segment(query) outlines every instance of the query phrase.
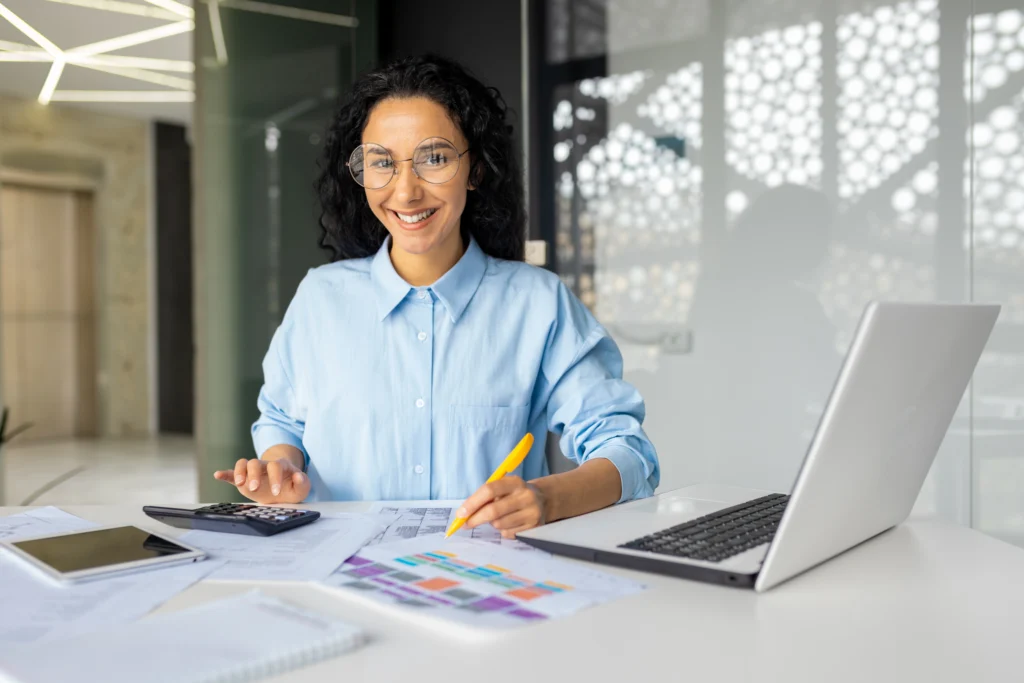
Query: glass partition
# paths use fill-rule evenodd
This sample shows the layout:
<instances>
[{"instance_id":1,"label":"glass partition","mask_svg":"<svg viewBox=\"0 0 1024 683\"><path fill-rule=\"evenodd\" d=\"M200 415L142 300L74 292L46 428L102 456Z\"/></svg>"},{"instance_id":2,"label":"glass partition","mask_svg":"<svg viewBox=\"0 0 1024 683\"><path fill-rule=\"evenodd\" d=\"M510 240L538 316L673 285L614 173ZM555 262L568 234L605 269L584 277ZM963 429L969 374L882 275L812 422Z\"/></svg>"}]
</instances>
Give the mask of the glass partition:
<instances>
[{"instance_id":1,"label":"glass partition","mask_svg":"<svg viewBox=\"0 0 1024 683\"><path fill-rule=\"evenodd\" d=\"M305 0L276 5L238 1L208 2L196 15L195 51L197 96L194 125L196 221L197 423L201 501L225 499L232 491L212 479L213 470L231 467L238 458L254 456L248 429L258 415L256 401L262 381L261 363L271 337L306 270L326 262L326 253L318 249L318 206L313 187L323 135L340 95L350 86L356 73L370 67L376 56L376 4L365 0Z\"/></svg>"},{"instance_id":2,"label":"glass partition","mask_svg":"<svg viewBox=\"0 0 1024 683\"><path fill-rule=\"evenodd\" d=\"M536 217L551 237L556 270L611 331L625 353L626 375L648 399L648 430L663 460L662 491L703 480L781 491L789 490L860 315L869 299L999 302L1004 306L1000 321L921 493L916 513L933 514L1024 544L1024 187L1021 113L1024 102L1024 4L1019 0L988 1L778 0L767 1L665 0L649 3L563 0L549 3L540 24L544 57L537 75L544 150L539 175L554 198Z\"/></svg>"}]
</instances>

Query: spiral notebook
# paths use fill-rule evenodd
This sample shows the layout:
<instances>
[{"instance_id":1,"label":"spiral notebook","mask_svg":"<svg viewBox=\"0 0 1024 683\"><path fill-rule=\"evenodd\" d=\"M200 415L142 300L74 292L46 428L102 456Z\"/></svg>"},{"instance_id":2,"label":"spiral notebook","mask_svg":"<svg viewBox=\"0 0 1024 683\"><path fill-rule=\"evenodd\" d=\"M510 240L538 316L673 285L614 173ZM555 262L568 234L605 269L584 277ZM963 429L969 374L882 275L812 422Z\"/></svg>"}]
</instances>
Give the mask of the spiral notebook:
<instances>
[{"instance_id":1,"label":"spiral notebook","mask_svg":"<svg viewBox=\"0 0 1024 683\"><path fill-rule=\"evenodd\" d=\"M177 612L100 630L70 639L0 651L0 681L15 683L64 683L77 680L95 680L107 683L239 683L258 680L332 658L359 647L365 641L362 630L336 618L307 610L254 591Z\"/></svg>"}]
</instances>

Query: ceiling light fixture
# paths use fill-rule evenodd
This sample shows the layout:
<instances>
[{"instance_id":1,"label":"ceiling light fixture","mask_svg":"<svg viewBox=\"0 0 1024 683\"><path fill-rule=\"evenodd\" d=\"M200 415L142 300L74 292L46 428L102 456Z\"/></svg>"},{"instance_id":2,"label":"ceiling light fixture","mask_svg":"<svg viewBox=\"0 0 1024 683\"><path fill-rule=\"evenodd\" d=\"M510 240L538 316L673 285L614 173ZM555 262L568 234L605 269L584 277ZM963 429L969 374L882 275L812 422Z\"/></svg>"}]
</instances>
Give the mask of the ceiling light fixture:
<instances>
[{"instance_id":1,"label":"ceiling light fixture","mask_svg":"<svg viewBox=\"0 0 1024 683\"><path fill-rule=\"evenodd\" d=\"M290 7L252 0L196 0L209 3L216 1L223 7L233 9L306 21L352 28L358 27L359 23L356 17Z\"/></svg>"},{"instance_id":2,"label":"ceiling light fixture","mask_svg":"<svg viewBox=\"0 0 1024 683\"><path fill-rule=\"evenodd\" d=\"M0 52L0 62L21 62L25 63L32 62L43 62L48 63L53 61L53 57L44 51L40 50L39 51L11 52Z\"/></svg>"},{"instance_id":3,"label":"ceiling light fixture","mask_svg":"<svg viewBox=\"0 0 1024 683\"><path fill-rule=\"evenodd\" d=\"M182 14L155 7L117 0L45 0L50 2L112 12L141 16L173 21L180 20Z\"/></svg>"},{"instance_id":4,"label":"ceiling light fixture","mask_svg":"<svg viewBox=\"0 0 1024 683\"><path fill-rule=\"evenodd\" d=\"M0 40L0 50L11 51L37 51L50 54L36 46L12 41Z\"/></svg>"},{"instance_id":5,"label":"ceiling light fixture","mask_svg":"<svg viewBox=\"0 0 1024 683\"><path fill-rule=\"evenodd\" d=\"M80 66L93 65L122 68L129 68L187 73L194 73L194 64L188 61L180 60L157 59L111 55L75 55L65 53L64 58L66 63ZM36 62L50 62L54 59L44 50L36 49L13 51L3 51L7 49L0 43L0 62L29 63Z\"/></svg>"},{"instance_id":6,"label":"ceiling light fixture","mask_svg":"<svg viewBox=\"0 0 1024 683\"><path fill-rule=\"evenodd\" d=\"M169 70L193 72L195 66L183 60L166 60L139 58L103 54L191 31L194 27L192 9L174 0L145 0L150 4L175 15L189 18L146 30L76 47L65 52L0 2L0 16L28 37L42 49L11 41L0 41L0 61L15 62L51 62L51 66L37 100L44 105L53 101L78 102L194 102L194 85L192 80L149 71L144 67L161 67ZM68 62L78 66L173 88L176 91L56 91L57 86ZM132 7L147 10L147 8L113 0L49 0L55 2L107 10L139 14L128 9ZM226 63L226 49L222 55ZM223 33L220 45L223 49Z\"/></svg>"},{"instance_id":7,"label":"ceiling light fixture","mask_svg":"<svg viewBox=\"0 0 1024 683\"><path fill-rule=\"evenodd\" d=\"M179 22L168 24L154 28L101 41L81 46L67 50L68 54L75 55L94 55L117 50L146 43L187 32L193 30L195 24L190 19Z\"/></svg>"},{"instance_id":8,"label":"ceiling light fixture","mask_svg":"<svg viewBox=\"0 0 1024 683\"><path fill-rule=\"evenodd\" d=\"M60 4L173 21L158 27L81 46L64 51L0 2L0 15L40 47L8 41L0 41L0 62L52 63L38 99L43 104L53 101L76 102L194 102L194 85L190 80L154 72L165 71L191 73L195 70L194 62L184 60L160 59L113 55L107 53L177 35L194 30L194 9L176 0L142 0L145 4L120 0L44 0ZM223 66L229 61L220 11L221 7L311 22L354 28L359 24L356 17L284 6L256 0L194 0L207 3L217 64ZM174 88L175 91L99 91L55 90L68 64Z\"/></svg>"},{"instance_id":9,"label":"ceiling light fixture","mask_svg":"<svg viewBox=\"0 0 1024 683\"><path fill-rule=\"evenodd\" d=\"M57 90L51 98L51 102L112 102L135 103L162 103L193 102L195 97L194 92L178 91L125 91L71 90L61 91Z\"/></svg>"},{"instance_id":10,"label":"ceiling light fixture","mask_svg":"<svg viewBox=\"0 0 1024 683\"><path fill-rule=\"evenodd\" d=\"M65 61L61 58L56 58L53 62L50 70L38 97L38 102L45 105L49 103L65 66Z\"/></svg>"},{"instance_id":11,"label":"ceiling light fixture","mask_svg":"<svg viewBox=\"0 0 1024 683\"><path fill-rule=\"evenodd\" d=\"M218 0L211 0L208 4L208 8L217 64L224 67L228 61L227 49L221 21L220 8Z\"/></svg>"},{"instance_id":12,"label":"ceiling light fixture","mask_svg":"<svg viewBox=\"0 0 1024 683\"><path fill-rule=\"evenodd\" d=\"M62 57L62 52L59 48L4 5L0 2L0 15L46 51L55 59Z\"/></svg>"},{"instance_id":13,"label":"ceiling light fixture","mask_svg":"<svg viewBox=\"0 0 1024 683\"><path fill-rule=\"evenodd\" d=\"M194 18L194 12L193 8L173 0L144 0L150 4L164 9L183 17Z\"/></svg>"},{"instance_id":14,"label":"ceiling light fixture","mask_svg":"<svg viewBox=\"0 0 1024 683\"><path fill-rule=\"evenodd\" d=\"M167 71L187 73L194 72L194 63L190 61L123 56L117 55L86 55L66 54L66 59L69 63L79 65L95 65L125 68L134 68L158 71Z\"/></svg>"},{"instance_id":15,"label":"ceiling light fixture","mask_svg":"<svg viewBox=\"0 0 1024 683\"><path fill-rule=\"evenodd\" d=\"M161 85L179 90L188 91L194 90L194 84L192 80L154 72L142 69L118 67L86 63L80 63L76 66L140 81Z\"/></svg>"}]
</instances>

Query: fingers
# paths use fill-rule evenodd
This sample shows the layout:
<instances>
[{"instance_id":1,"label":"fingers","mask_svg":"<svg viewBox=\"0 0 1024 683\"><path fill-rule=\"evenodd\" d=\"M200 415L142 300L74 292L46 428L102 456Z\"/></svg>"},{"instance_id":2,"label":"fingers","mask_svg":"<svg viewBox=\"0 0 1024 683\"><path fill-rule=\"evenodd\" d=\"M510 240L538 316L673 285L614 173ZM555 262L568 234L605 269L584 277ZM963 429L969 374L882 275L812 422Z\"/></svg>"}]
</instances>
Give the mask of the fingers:
<instances>
[{"instance_id":1,"label":"fingers","mask_svg":"<svg viewBox=\"0 0 1024 683\"><path fill-rule=\"evenodd\" d=\"M279 460L263 461L259 459L240 459L233 470L219 470L214 472L214 477L218 480L226 482L237 486L239 491L248 498L260 504L281 503L302 503L309 495L312 486L309 477L304 473L296 469L292 463L287 460Z\"/></svg>"},{"instance_id":2,"label":"fingers","mask_svg":"<svg viewBox=\"0 0 1024 683\"><path fill-rule=\"evenodd\" d=\"M541 515L539 506L533 505L520 508L493 521L491 526L503 532L522 531L540 524L541 520Z\"/></svg>"},{"instance_id":3,"label":"fingers","mask_svg":"<svg viewBox=\"0 0 1024 683\"><path fill-rule=\"evenodd\" d=\"M234 472L234 481L235 485L240 487L245 484L247 472L247 459L242 458L236 461Z\"/></svg>"},{"instance_id":4,"label":"fingers","mask_svg":"<svg viewBox=\"0 0 1024 683\"><path fill-rule=\"evenodd\" d=\"M466 526L470 528L474 528L483 524L489 523L511 514L519 510L525 505L530 502L517 494L510 494L489 503L484 506L467 520Z\"/></svg>"},{"instance_id":5,"label":"fingers","mask_svg":"<svg viewBox=\"0 0 1024 683\"><path fill-rule=\"evenodd\" d=\"M311 484L309 477L301 471L297 471L292 474L291 478L293 490L297 500L291 501L297 503L304 501L310 492Z\"/></svg>"},{"instance_id":6,"label":"fingers","mask_svg":"<svg viewBox=\"0 0 1024 683\"><path fill-rule=\"evenodd\" d=\"M257 459L248 460L247 471L247 479L245 483L245 488L249 493L256 492L260 488L265 470L265 463Z\"/></svg>"},{"instance_id":7,"label":"fingers","mask_svg":"<svg viewBox=\"0 0 1024 683\"><path fill-rule=\"evenodd\" d=\"M284 468L280 461L271 461L266 464L266 472L271 494L275 496L279 495L281 491L283 472Z\"/></svg>"},{"instance_id":8,"label":"fingers","mask_svg":"<svg viewBox=\"0 0 1024 683\"><path fill-rule=\"evenodd\" d=\"M518 477L506 477L493 482L486 483L463 502L455 516L470 519L483 507L500 496L506 495L522 484L522 479Z\"/></svg>"},{"instance_id":9,"label":"fingers","mask_svg":"<svg viewBox=\"0 0 1024 683\"><path fill-rule=\"evenodd\" d=\"M501 480L484 485L478 493L485 490L491 499L479 507L475 513L471 513L467 520L467 526L471 528L495 520L513 512L529 504L532 494L519 477L507 477Z\"/></svg>"},{"instance_id":10,"label":"fingers","mask_svg":"<svg viewBox=\"0 0 1024 683\"><path fill-rule=\"evenodd\" d=\"M301 502L309 495L310 485L308 477L302 472L295 469L294 465L286 460L274 460L266 463L266 470L269 489L269 494L264 491L264 495L270 495L274 499L270 502L295 503Z\"/></svg>"}]
</instances>

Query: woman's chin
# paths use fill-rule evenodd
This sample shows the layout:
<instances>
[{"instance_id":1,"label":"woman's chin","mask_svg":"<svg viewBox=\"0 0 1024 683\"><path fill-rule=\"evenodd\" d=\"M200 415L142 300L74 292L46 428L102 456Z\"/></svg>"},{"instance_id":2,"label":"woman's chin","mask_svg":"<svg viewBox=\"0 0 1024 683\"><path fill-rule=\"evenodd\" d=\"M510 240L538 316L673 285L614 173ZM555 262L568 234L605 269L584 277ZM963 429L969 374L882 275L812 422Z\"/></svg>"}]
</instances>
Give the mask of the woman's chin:
<instances>
[{"instance_id":1,"label":"woman's chin","mask_svg":"<svg viewBox=\"0 0 1024 683\"><path fill-rule=\"evenodd\" d=\"M414 256L426 256L435 252L442 255L449 250L446 245L450 245L450 237L458 238L457 230L453 231L454 235L441 233L433 228L413 231L406 231L392 228L391 233L393 247Z\"/></svg>"},{"instance_id":2,"label":"woman's chin","mask_svg":"<svg viewBox=\"0 0 1024 683\"><path fill-rule=\"evenodd\" d=\"M431 235L416 232L411 234L400 234L396 235L392 232L392 239L393 247L398 249L410 255L423 256L428 254L436 248L437 244L437 240Z\"/></svg>"}]
</instances>

